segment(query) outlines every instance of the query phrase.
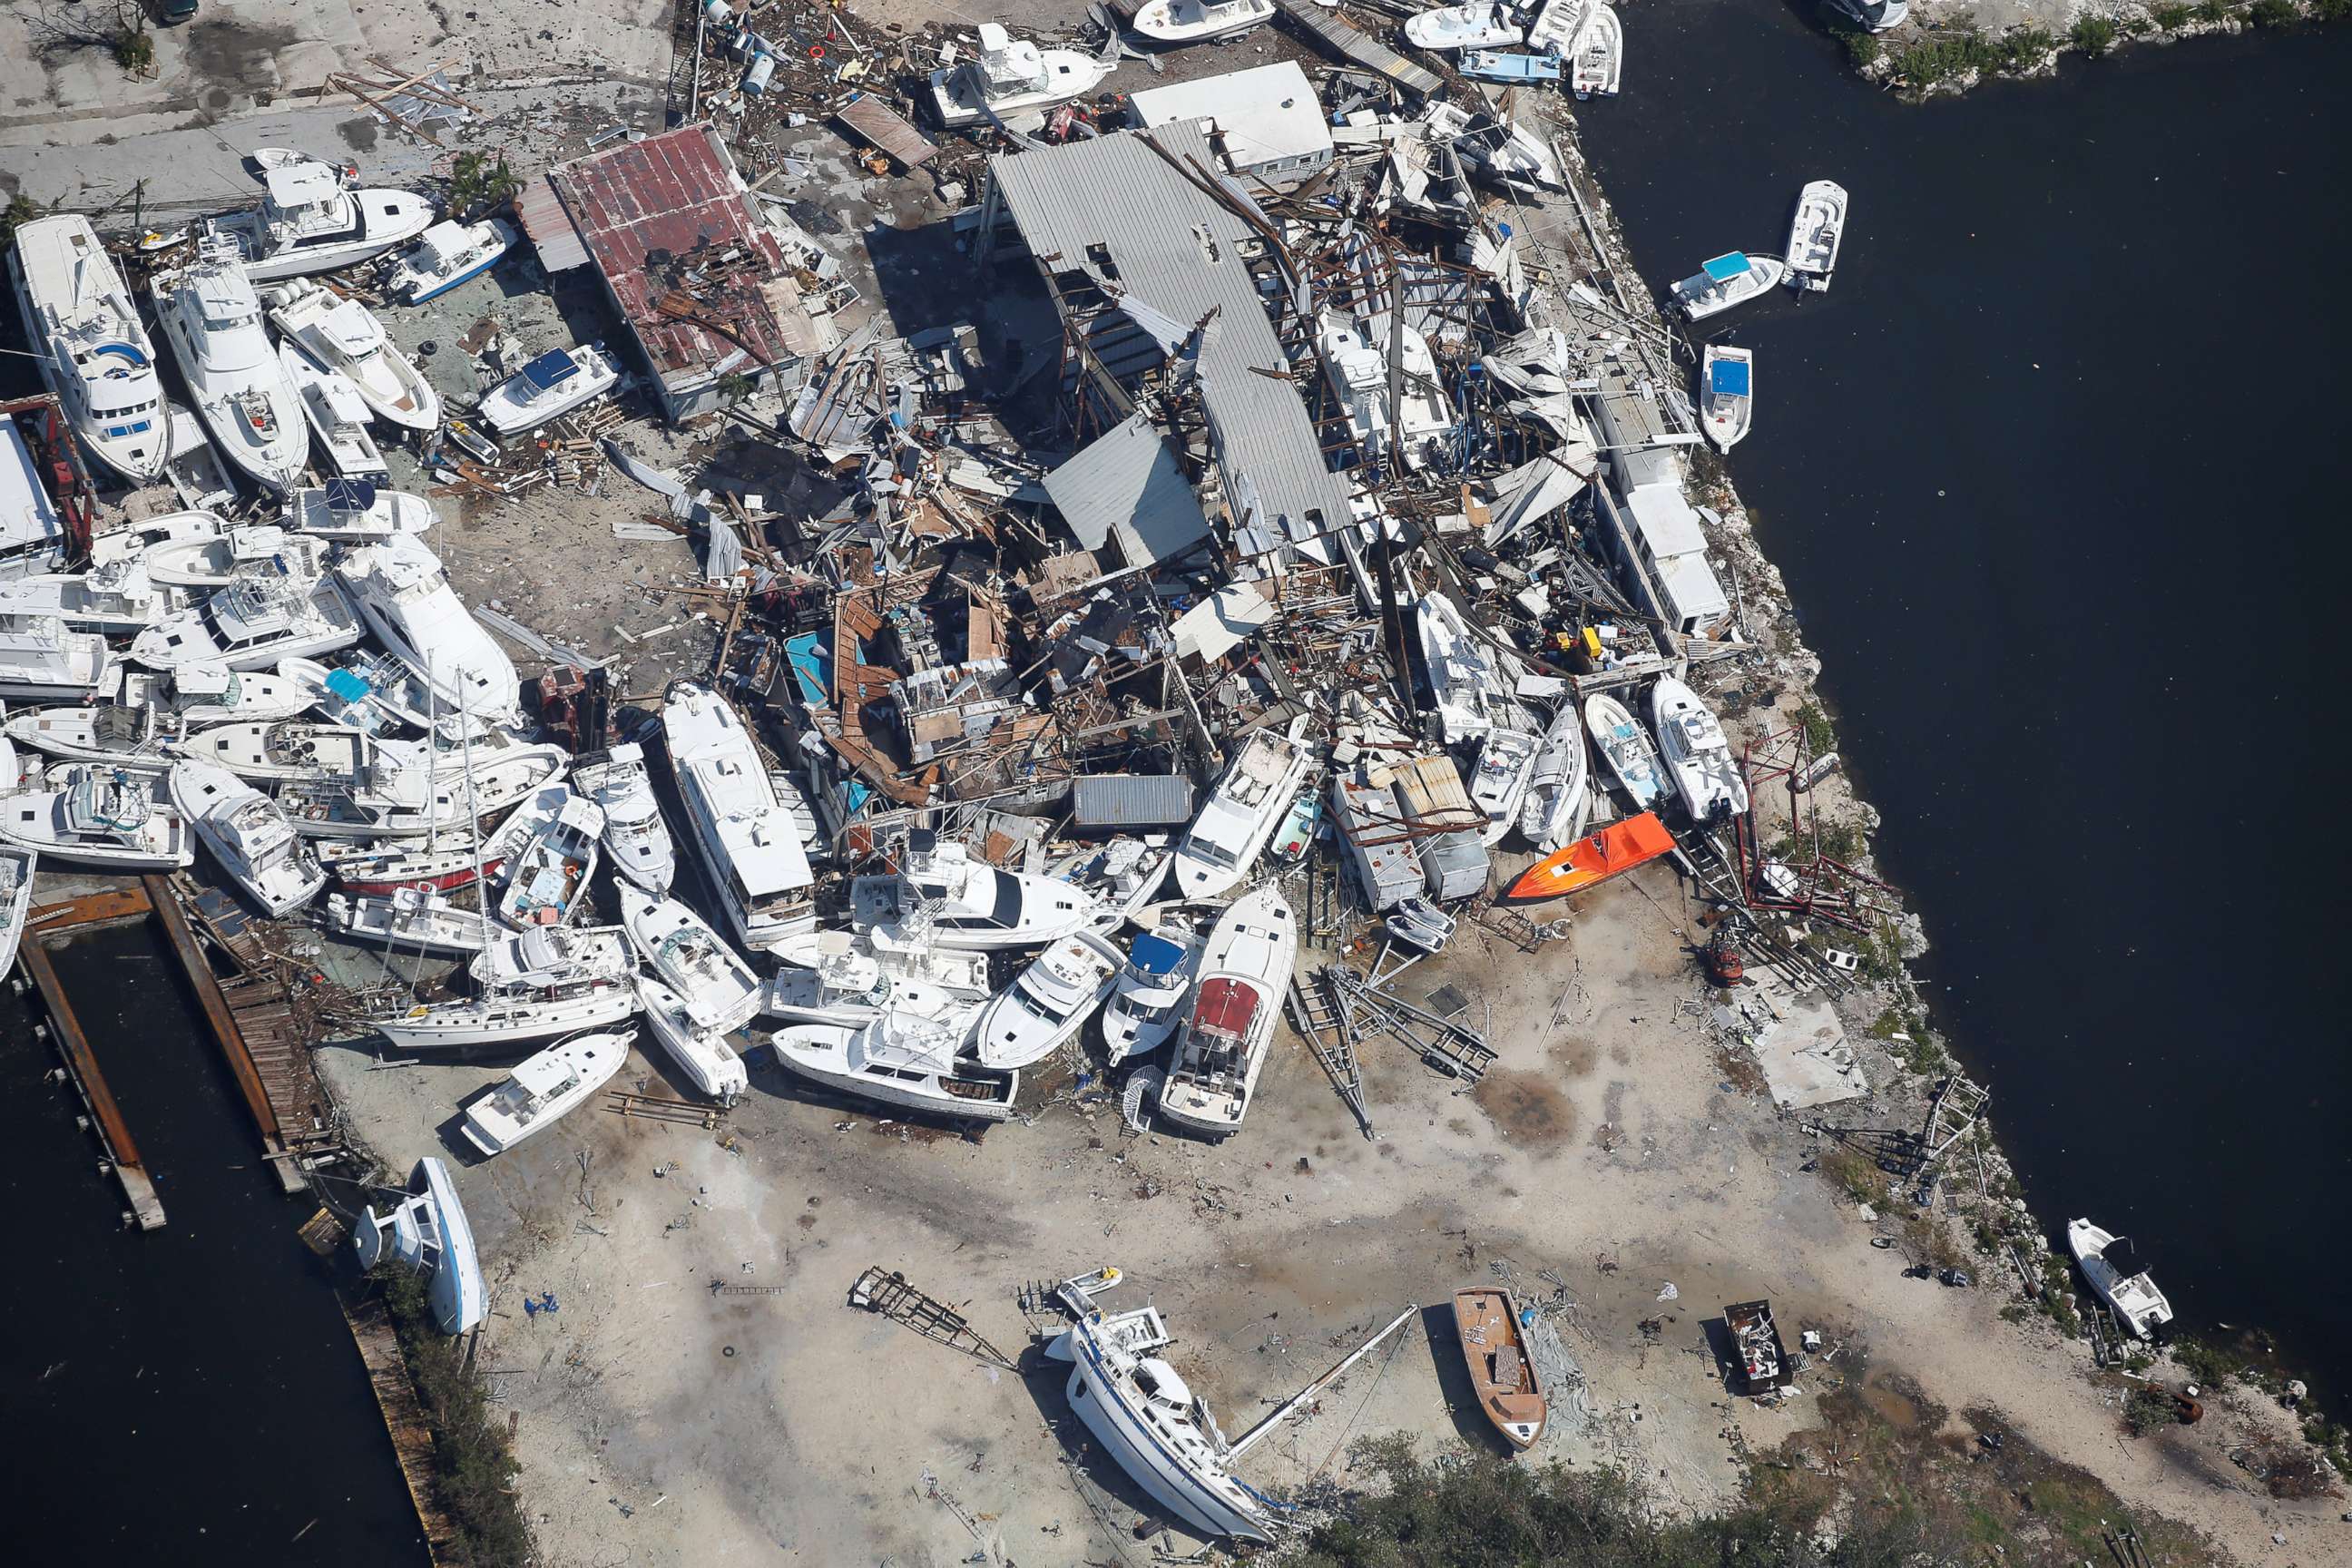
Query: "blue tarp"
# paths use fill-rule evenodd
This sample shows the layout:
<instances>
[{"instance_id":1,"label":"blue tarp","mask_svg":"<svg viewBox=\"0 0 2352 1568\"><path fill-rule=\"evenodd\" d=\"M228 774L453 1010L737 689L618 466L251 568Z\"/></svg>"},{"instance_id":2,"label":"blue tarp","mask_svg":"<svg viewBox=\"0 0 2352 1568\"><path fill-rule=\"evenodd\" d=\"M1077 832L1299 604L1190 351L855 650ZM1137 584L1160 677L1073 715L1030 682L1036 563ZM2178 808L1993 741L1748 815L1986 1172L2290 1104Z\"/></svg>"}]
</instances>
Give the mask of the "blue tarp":
<instances>
[{"instance_id":1,"label":"blue tarp","mask_svg":"<svg viewBox=\"0 0 2352 1568\"><path fill-rule=\"evenodd\" d=\"M1708 278L1717 283L1727 282L1746 274L1751 267L1748 258L1742 253L1734 252L1708 260L1704 265L1704 271Z\"/></svg>"},{"instance_id":2,"label":"blue tarp","mask_svg":"<svg viewBox=\"0 0 2352 1568\"><path fill-rule=\"evenodd\" d=\"M549 351L526 364L520 373L521 378L533 394L547 391L577 373L578 367L568 351Z\"/></svg>"},{"instance_id":3,"label":"blue tarp","mask_svg":"<svg viewBox=\"0 0 2352 1568\"><path fill-rule=\"evenodd\" d=\"M1711 389L1717 395L1745 396L1749 395L1751 364L1748 360L1718 359L1710 367Z\"/></svg>"}]
</instances>

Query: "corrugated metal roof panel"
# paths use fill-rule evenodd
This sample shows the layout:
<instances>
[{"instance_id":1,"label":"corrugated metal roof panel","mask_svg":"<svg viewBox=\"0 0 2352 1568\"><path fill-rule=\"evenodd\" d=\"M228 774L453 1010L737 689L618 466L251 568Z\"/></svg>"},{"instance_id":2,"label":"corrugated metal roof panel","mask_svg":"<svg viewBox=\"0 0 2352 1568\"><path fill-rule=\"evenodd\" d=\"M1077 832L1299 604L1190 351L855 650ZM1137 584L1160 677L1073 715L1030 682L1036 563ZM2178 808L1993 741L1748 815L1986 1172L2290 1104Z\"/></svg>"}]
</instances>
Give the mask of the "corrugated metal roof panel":
<instances>
[{"instance_id":1,"label":"corrugated metal roof panel","mask_svg":"<svg viewBox=\"0 0 2352 1568\"><path fill-rule=\"evenodd\" d=\"M1073 782L1074 825L1086 828L1178 826L1190 823L1196 810L1192 781L1180 775L1097 774L1077 776Z\"/></svg>"},{"instance_id":2,"label":"corrugated metal roof panel","mask_svg":"<svg viewBox=\"0 0 2352 1568\"><path fill-rule=\"evenodd\" d=\"M1192 487L1150 418L1139 410L1045 476L1043 487L1086 550L1098 550L1116 533L1128 564L1135 567L1169 559L1210 536L1211 531Z\"/></svg>"},{"instance_id":3,"label":"corrugated metal roof panel","mask_svg":"<svg viewBox=\"0 0 2352 1568\"><path fill-rule=\"evenodd\" d=\"M525 234L532 241L543 268L551 274L572 269L588 264L590 256L562 201L546 177L541 175L530 180L516 201L517 216Z\"/></svg>"},{"instance_id":4,"label":"corrugated metal roof panel","mask_svg":"<svg viewBox=\"0 0 2352 1568\"><path fill-rule=\"evenodd\" d=\"M1228 495L1248 495L1276 536L1296 540L1344 525L1349 515L1346 486L1328 469L1321 446L1239 246L1258 237L1240 216L1206 195L1152 149L1155 142L1180 164L1213 175L1217 163L1197 122L1180 122L1147 132L1132 131L991 159L990 174L1031 251L1052 271L1097 268L1157 312L1192 327L1216 313L1200 356L1202 391L1219 445Z\"/></svg>"}]
</instances>

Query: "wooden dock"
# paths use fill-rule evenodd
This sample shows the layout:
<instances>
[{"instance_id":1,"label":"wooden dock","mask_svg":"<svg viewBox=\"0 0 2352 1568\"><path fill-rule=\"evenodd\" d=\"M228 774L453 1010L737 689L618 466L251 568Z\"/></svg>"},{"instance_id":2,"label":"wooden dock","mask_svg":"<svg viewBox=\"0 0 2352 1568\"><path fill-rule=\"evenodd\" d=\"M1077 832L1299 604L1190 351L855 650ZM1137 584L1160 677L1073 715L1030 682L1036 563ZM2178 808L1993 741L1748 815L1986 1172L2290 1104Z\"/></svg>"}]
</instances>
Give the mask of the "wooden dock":
<instances>
[{"instance_id":1,"label":"wooden dock","mask_svg":"<svg viewBox=\"0 0 2352 1568\"><path fill-rule=\"evenodd\" d=\"M66 942L73 933L142 919L150 906L144 892L132 885L35 908L29 912L19 957L42 995L53 1034L130 1206L128 1217L142 1230L153 1230L165 1225L164 1211L141 1158L134 1139L110 1089L48 953L50 944Z\"/></svg>"},{"instance_id":2,"label":"wooden dock","mask_svg":"<svg viewBox=\"0 0 2352 1568\"><path fill-rule=\"evenodd\" d=\"M1436 75L1407 59L1309 0L1275 0L1283 17L1314 41L1323 45L1347 62L1380 73L1423 100L1434 96L1444 85Z\"/></svg>"},{"instance_id":3,"label":"wooden dock","mask_svg":"<svg viewBox=\"0 0 2352 1568\"><path fill-rule=\"evenodd\" d=\"M371 1300L355 1308L338 1295L343 1316L365 1367L425 1537L430 1562L438 1564L458 1534L456 1525L436 1502L432 1483L436 1461L434 1440L394 1329L380 1302Z\"/></svg>"}]
</instances>

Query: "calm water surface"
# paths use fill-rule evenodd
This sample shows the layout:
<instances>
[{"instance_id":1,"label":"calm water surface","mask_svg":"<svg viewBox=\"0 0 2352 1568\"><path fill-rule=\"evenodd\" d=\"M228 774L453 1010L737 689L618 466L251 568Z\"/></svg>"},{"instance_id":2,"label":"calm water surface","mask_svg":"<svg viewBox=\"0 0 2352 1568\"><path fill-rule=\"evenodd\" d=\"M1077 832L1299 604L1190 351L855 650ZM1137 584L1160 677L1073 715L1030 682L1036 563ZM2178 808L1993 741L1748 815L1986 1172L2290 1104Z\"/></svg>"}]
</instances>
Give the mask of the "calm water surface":
<instances>
[{"instance_id":1,"label":"calm water surface","mask_svg":"<svg viewBox=\"0 0 2352 1568\"><path fill-rule=\"evenodd\" d=\"M2087 1215L2139 1240L2185 1322L2270 1325L2343 1401L2352 1380L2342 1302L2352 1298L2351 1136L2352 1070L2338 1000L2343 722L2333 643L2352 573L2335 468L2344 401L2331 389L2352 303L2323 281L2352 239L2340 107L2352 100L2352 27L2149 48L1932 106L1906 107L1848 76L1807 13L1761 0L1635 0L1622 97L1580 112L1585 142L1653 289L1729 248L1779 252L1801 184L1834 177L1853 193L1853 221L1832 292L1798 306L1787 296L1707 324L1758 353L1756 428L1731 464L1767 552L1787 574L1863 789L1888 816L1880 848L1927 921L1937 1013L1994 1091L1993 1110L2042 1217Z\"/></svg>"}]
</instances>

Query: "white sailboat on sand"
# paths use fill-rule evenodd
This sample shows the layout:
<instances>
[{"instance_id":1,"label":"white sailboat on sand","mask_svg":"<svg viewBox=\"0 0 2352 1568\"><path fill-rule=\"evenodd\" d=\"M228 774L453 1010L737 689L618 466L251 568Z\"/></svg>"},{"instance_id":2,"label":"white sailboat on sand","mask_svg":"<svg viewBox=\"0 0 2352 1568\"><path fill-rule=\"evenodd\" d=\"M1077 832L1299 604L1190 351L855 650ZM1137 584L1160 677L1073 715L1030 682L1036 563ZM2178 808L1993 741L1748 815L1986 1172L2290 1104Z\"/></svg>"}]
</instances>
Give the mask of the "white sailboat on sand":
<instances>
[{"instance_id":1,"label":"white sailboat on sand","mask_svg":"<svg viewBox=\"0 0 2352 1568\"><path fill-rule=\"evenodd\" d=\"M1297 951L1296 921L1276 883L1269 883L1233 902L1213 928L1199 962L1188 1015L1178 1033L1168 1078L1160 1090L1157 1114L1163 1122L1219 1140L1237 1131L1249 1107L1279 1016Z\"/></svg>"},{"instance_id":2,"label":"white sailboat on sand","mask_svg":"<svg viewBox=\"0 0 2352 1568\"><path fill-rule=\"evenodd\" d=\"M487 1092L465 1108L462 1130L465 1138L486 1156L494 1156L537 1134L584 1103L617 1074L625 1062L635 1031L583 1033L568 1037L515 1066L506 1081Z\"/></svg>"}]
</instances>

